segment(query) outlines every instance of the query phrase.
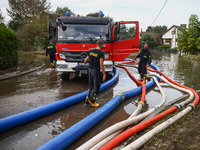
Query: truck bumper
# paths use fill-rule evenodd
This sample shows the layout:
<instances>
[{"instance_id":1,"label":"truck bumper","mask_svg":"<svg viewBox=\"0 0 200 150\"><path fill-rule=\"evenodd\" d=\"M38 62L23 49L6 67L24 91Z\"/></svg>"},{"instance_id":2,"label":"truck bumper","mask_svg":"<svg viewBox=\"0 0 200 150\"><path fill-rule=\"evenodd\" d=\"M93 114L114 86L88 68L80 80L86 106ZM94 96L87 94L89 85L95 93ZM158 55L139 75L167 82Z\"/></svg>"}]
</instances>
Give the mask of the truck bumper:
<instances>
[{"instance_id":1,"label":"truck bumper","mask_svg":"<svg viewBox=\"0 0 200 150\"><path fill-rule=\"evenodd\" d=\"M87 71L89 64L84 64L82 61L81 63L77 62L67 62L63 60L57 60L56 69L59 72L64 72L68 73L75 72L81 72L85 74L87 74ZM113 62L110 60L105 60L104 63L105 72L107 72L112 73L113 71Z\"/></svg>"}]
</instances>

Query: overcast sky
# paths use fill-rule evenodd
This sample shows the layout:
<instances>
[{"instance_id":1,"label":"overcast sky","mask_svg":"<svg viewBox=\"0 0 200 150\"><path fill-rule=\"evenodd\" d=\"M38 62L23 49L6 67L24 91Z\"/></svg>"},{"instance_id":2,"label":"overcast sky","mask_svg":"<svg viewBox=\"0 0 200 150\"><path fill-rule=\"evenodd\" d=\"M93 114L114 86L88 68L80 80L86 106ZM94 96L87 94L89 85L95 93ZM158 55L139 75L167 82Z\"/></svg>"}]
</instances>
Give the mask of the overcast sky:
<instances>
[{"instance_id":1,"label":"overcast sky","mask_svg":"<svg viewBox=\"0 0 200 150\"><path fill-rule=\"evenodd\" d=\"M51 3L51 10L55 10L57 6L62 7L68 7L77 14L84 15L93 12L98 12L99 10L103 11L106 16L108 15L114 18L114 21L139 21L140 25L140 29L146 30L147 26L151 26L154 20L158 14L164 4L167 0L46 0ZM173 25L188 24L188 21L191 14L197 14L200 18L200 0L168 0L165 6L155 22L152 26L161 25L165 25L169 28ZM7 22L10 19L7 14L6 8L9 8L8 0L0 0L0 9Z\"/></svg>"}]
</instances>

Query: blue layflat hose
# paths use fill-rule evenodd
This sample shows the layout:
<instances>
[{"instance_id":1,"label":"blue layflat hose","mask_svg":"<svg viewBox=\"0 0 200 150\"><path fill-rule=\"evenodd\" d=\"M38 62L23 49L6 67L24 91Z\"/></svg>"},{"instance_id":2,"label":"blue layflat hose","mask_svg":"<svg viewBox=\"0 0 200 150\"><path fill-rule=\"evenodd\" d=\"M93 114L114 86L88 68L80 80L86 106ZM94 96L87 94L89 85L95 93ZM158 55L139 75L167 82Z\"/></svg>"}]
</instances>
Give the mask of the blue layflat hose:
<instances>
[{"instance_id":1,"label":"blue layflat hose","mask_svg":"<svg viewBox=\"0 0 200 150\"><path fill-rule=\"evenodd\" d=\"M33 109L23 112L10 116L0 119L0 132L6 131L7 130L18 126L34 120L50 114L59 110L63 109L81 101L84 100L87 94L87 91L85 91L80 93L69 97L52 103ZM109 80L105 82L101 85L100 92L104 90L116 82L119 76L118 70L115 67L115 75Z\"/></svg>"},{"instance_id":2,"label":"blue layflat hose","mask_svg":"<svg viewBox=\"0 0 200 150\"><path fill-rule=\"evenodd\" d=\"M80 121L54 138L49 141L37 149L38 150L62 150L64 149L74 142L81 136L84 134L98 123L114 110L120 103L122 100L122 96L120 95L118 95L113 98L107 103L102 107L97 110L96 111ZM142 92L142 88L140 87L138 87L134 89L129 91L123 92L123 95L124 93L126 99L134 96L141 93ZM147 89L148 89L154 85L155 85L155 83L152 79L151 81L145 84ZM158 67L152 64L149 66L156 70L160 70Z\"/></svg>"}]
</instances>

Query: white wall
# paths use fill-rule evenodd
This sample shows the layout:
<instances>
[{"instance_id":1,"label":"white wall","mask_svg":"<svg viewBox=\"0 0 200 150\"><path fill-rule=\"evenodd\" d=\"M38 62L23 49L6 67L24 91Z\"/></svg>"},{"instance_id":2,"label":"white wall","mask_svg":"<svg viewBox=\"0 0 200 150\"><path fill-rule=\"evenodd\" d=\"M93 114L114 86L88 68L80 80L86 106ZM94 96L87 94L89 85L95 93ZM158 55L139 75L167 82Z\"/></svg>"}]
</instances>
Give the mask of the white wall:
<instances>
[{"instance_id":1,"label":"white wall","mask_svg":"<svg viewBox=\"0 0 200 150\"><path fill-rule=\"evenodd\" d=\"M162 36L163 42L163 44L167 45L169 44L164 41L167 39L172 39L171 42L171 48L177 47L177 41L176 43L177 35L177 28L176 27L172 27L171 29ZM175 31L175 33L173 36L172 31Z\"/></svg>"}]
</instances>

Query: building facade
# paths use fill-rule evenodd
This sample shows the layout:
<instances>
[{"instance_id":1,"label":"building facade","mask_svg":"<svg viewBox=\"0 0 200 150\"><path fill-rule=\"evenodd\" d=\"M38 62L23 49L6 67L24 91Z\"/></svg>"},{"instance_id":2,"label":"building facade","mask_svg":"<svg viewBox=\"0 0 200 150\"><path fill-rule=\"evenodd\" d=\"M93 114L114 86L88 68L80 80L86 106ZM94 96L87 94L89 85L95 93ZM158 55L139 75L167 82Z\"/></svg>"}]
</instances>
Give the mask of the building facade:
<instances>
[{"instance_id":1,"label":"building facade","mask_svg":"<svg viewBox=\"0 0 200 150\"><path fill-rule=\"evenodd\" d=\"M178 47L177 42L177 31L179 26L174 25L170 28L162 35L163 45L170 45L172 49L173 48Z\"/></svg>"}]
</instances>

